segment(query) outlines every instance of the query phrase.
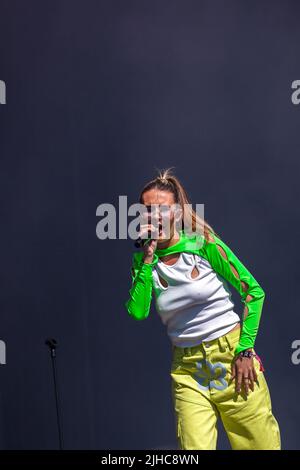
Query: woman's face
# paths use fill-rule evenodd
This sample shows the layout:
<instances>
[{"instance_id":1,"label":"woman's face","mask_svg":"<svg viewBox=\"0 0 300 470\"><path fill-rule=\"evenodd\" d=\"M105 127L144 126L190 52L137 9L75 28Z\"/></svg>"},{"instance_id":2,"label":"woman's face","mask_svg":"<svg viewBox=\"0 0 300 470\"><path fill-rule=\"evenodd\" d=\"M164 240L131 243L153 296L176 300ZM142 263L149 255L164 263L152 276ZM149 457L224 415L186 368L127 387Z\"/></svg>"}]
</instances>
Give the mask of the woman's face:
<instances>
[{"instance_id":1,"label":"woman's face","mask_svg":"<svg viewBox=\"0 0 300 470\"><path fill-rule=\"evenodd\" d=\"M175 221L175 215L174 210L176 208L171 206L175 205L174 195L169 191L161 190L154 188L143 193L143 204L151 211L151 204L152 206L152 220L150 219L151 213L149 212L149 223L154 224L155 220L159 220L159 231L158 244L165 241L169 240L174 236L175 232L177 233ZM163 222L164 226L160 226Z\"/></svg>"}]
</instances>

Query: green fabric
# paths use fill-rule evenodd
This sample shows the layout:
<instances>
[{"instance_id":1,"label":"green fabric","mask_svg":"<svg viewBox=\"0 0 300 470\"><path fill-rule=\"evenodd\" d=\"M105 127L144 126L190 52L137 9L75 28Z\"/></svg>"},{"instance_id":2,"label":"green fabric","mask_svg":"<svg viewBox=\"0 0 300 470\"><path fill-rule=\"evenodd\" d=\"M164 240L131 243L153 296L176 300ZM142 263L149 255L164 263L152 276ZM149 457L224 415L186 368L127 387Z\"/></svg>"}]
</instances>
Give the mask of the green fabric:
<instances>
[{"instance_id":1,"label":"green fabric","mask_svg":"<svg viewBox=\"0 0 300 470\"><path fill-rule=\"evenodd\" d=\"M173 253L184 252L189 252L197 254L207 260L215 271L227 281L239 292L243 305L248 307L248 314L243 321L240 338L239 342L235 350L235 355L241 351L249 348L253 348L257 334L265 296L265 292L252 275L232 251L218 236L211 232L210 234L214 241L207 241L203 236L195 234L189 236L181 229L179 241L175 244L164 249L156 249L153 261L150 265L143 262L143 251L138 251L133 254L132 267L134 274L131 271L132 283L129 293L129 298L125 303L128 314L137 320L142 320L148 317L151 303L153 286L152 269L157 263L160 257ZM222 247L227 256L226 260L217 248L217 244ZM230 264L234 266L239 275L238 279L231 269ZM245 291L243 290L242 280L250 287ZM246 303L246 298L249 293L254 298Z\"/></svg>"}]
</instances>

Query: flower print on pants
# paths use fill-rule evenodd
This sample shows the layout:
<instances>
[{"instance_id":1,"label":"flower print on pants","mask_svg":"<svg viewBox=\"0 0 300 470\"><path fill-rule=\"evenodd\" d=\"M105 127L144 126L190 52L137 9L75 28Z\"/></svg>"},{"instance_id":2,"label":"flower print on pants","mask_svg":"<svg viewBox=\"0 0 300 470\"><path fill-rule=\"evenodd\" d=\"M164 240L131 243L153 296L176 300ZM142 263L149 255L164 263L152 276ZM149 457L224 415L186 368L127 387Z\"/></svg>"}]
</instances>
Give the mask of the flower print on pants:
<instances>
[{"instance_id":1,"label":"flower print on pants","mask_svg":"<svg viewBox=\"0 0 300 470\"><path fill-rule=\"evenodd\" d=\"M226 370L225 365L220 362L214 364L206 360L199 361L201 362L196 362L196 366L198 370L197 372L193 374L194 377L198 384L201 389L206 390L210 388L214 388L218 390L224 390L228 386L228 382L225 380Z\"/></svg>"}]
</instances>

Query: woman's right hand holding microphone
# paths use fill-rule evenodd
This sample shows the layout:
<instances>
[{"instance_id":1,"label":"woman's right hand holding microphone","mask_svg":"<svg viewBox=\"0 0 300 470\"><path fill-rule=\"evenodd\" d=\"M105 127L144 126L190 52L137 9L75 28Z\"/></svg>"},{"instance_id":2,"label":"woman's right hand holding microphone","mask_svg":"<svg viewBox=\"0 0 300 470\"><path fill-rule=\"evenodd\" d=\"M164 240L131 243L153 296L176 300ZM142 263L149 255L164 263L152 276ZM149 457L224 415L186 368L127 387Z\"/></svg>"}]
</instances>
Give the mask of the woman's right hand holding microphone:
<instances>
[{"instance_id":1,"label":"woman's right hand holding microphone","mask_svg":"<svg viewBox=\"0 0 300 470\"><path fill-rule=\"evenodd\" d=\"M143 258L143 262L147 264L153 262L154 257L154 253L157 247L157 239L152 238L149 243L147 243L143 245L143 251L144 253ZM148 223L146 223L140 224L140 233L139 235L142 239L146 233L147 237L146 240L149 236L150 232L152 237L158 236L158 229L155 228L153 224L149 223L149 215L148 217Z\"/></svg>"}]
</instances>

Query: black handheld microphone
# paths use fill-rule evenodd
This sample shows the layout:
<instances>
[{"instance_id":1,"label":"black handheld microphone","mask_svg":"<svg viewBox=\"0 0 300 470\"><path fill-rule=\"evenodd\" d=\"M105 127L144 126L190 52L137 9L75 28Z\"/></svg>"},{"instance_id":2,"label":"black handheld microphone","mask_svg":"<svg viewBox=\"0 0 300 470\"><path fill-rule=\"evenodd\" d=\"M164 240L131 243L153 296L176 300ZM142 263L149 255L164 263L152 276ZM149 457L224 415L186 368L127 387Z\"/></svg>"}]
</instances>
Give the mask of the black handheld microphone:
<instances>
[{"instance_id":1,"label":"black handheld microphone","mask_svg":"<svg viewBox=\"0 0 300 470\"><path fill-rule=\"evenodd\" d=\"M135 241L134 245L136 248L140 248L144 246L146 244L150 242L152 238L151 237L151 231L148 231L148 238L144 239L143 239L140 237Z\"/></svg>"}]
</instances>

